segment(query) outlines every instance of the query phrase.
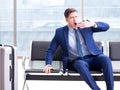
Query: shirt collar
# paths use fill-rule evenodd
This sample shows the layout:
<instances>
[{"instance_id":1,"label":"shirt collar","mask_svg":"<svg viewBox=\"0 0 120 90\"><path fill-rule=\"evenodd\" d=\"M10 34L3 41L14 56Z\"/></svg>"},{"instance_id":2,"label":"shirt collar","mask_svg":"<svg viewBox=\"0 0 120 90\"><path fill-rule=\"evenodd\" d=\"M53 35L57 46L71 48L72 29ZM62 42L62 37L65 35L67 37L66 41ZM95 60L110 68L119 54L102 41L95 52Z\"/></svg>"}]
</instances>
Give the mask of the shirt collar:
<instances>
[{"instance_id":1,"label":"shirt collar","mask_svg":"<svg viewBox=\"0 0 120 90\"><path fill-rule=\"evenodd\" d=\"M68 28L71 33L74 33L75 32L73 28L71 28L68 24Z\"/></svg>"}]
</instances>

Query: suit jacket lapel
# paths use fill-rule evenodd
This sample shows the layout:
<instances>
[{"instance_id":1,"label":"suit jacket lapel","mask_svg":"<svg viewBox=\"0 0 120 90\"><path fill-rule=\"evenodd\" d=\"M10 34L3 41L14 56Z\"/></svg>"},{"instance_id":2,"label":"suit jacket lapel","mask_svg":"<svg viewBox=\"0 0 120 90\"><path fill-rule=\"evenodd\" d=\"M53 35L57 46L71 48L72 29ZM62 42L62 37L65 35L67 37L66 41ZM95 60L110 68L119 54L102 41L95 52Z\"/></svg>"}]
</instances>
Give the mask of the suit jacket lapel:
<instances>
[{"instance_id":1,"label":"suit jacket lapel","mask_svg":"<svg viewBox=\"0 0 120 90\"><path fill-rule=\"evenodd\" d=\"M83 38L86 39L86 37L89 31L88 28L84 28L82 29L78 28Z\"/></svg>"},{"instance_id":2,"label":"suit jacket lapel","mask_svg":"<svg viewBox=\"0 0 120 90\"><path fill-rule=\"evenodd\" d=\"M65 44L67 47L68 49L68 27L66 26L64 30L65 43Z\"/></svg>"}]
</instances>

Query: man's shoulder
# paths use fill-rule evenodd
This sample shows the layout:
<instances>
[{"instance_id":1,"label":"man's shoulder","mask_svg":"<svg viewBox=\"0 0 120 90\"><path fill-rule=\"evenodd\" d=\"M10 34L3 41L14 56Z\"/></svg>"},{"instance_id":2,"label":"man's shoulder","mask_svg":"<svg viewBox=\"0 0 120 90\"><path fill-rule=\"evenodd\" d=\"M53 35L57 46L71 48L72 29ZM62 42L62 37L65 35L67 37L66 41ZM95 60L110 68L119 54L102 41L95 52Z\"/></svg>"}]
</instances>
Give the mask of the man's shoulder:
<instances>
[{"instance_id":1,"label":"man's shoulder","mask_svg":"<svg viewBox=\"0 0 120 90\"><path fill-rule=\"evenodd\" d=\"M58 33L61 33L67 30L68 30L68 26L67 25L56 29L57 34Z\"/></svg>"},{"instance_id":2,"label":"man's shoulder","mask_svg":"<svg viewBox=\"0 0 120 90\"><path fill-rule=\"evenodd\" d=\"M57 28L56 30L64 30L68 28L68 26L66 24L65 26Z\"/></svg>"}]
</instances>

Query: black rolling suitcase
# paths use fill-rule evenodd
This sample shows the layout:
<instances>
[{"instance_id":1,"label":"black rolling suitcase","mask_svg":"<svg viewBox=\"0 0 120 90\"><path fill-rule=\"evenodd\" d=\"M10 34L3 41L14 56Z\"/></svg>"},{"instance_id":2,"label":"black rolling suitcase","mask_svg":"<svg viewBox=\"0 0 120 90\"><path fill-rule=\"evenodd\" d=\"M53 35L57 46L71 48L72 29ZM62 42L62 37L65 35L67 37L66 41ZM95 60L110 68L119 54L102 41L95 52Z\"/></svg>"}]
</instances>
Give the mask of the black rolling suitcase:
<instances>
[{"instance_id":1,"label":"black rolling suitcase","mask_svg":"<svg viewBox=\"0 0 120 90\"><path fill-rule=\"evenodd\" d=\"M17 65L16 52L16 48L13 46L7 45L3 45L5 46L0 45L0 90L18 90L18 84L17 75L18 77L17 72Z\"/></svg>"}]
</instances>

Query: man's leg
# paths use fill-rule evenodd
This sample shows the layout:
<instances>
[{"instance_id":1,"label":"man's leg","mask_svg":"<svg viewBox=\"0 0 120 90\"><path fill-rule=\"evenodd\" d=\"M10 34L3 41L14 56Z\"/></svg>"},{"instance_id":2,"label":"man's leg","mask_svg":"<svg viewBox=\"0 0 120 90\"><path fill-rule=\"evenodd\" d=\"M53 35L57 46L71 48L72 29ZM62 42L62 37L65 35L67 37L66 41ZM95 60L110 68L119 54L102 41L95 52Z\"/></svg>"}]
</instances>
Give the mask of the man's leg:
<instances>
[{"instance_id":1,"label":"man's leg","mask_svg":"<svg viewBox=\"0 0 120 90\"><path fill-rule=\"evenodd\" d=\"M78 71L76 72L80 73L80 75L83 79L83 81L84 79L86 83L90 86L92 90L100 90L100 89L97 85L94 79L91 75L90 71L89 70L89 64L83 60L76 60L72 63L73 65L73 67Z\"/></svg>"},{"instance_id":2,"label":"man's leg","mask_svg":"<svg viewBox=\"0 0 120 90\"><path fill-rule=\"evenodd\" d=\"M107 90L114 90L114 80L113 73L112 66L110 58L104 55L100 55L96 57L95 58L92 63L94 63L92 65L94 68L99 67L103 70L104 77L106 82L107 88Z\"/></svg>"}]
</instances>

